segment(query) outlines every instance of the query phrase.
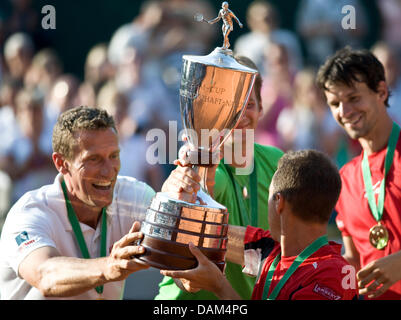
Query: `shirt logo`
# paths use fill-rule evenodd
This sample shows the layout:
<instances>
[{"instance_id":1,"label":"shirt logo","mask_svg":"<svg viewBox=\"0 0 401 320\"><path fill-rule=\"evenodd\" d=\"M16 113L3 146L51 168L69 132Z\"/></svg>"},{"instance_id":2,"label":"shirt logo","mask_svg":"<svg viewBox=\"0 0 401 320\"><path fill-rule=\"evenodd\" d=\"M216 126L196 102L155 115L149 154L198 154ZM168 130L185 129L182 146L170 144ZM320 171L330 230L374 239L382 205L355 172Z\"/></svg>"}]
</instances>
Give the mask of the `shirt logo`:
<instances>
[{"instance_id":1,"label":"shirt logo","mask_svg":"<svg viewBox=\"0 0 401 320\"><path fill-rule=\"evenodd\" d=\"M341 298L335 291L327 287L321 286L318 284L316 284L313 290L315 292L331 300L340 300Z\"/></svg>"},{"instance_id":2,"label":"shirt logo","mask_svg":"<svg viewBox=\"0 0 401 320\"><path fill-rule=\"evenodd\" d=\"M29 240L29 237L27 232L26 231L22 231L19 235L17 235L15 239L18 245L18 246L25 242L25 241Z\"/></svg>"}]
</instances>

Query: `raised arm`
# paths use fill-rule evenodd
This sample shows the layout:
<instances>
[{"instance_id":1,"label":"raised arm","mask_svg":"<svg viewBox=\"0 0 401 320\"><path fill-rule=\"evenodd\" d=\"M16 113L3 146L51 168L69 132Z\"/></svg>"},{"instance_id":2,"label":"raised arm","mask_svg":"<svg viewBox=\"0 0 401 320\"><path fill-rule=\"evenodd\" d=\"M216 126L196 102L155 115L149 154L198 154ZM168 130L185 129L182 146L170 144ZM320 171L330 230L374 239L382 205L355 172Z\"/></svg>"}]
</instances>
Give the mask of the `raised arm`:
<instances>
[{"instance_id":1,"label":"raised arm","mask_svg":"<svg viewBox=\"0 0 401 320\"><path fill-rule=\"evenodd\" d=\"M206 23L213 24L219 21L220 19L221 21L222 15L221 11L220 9L218 16L216 18L209 20L206 21L208 22Z\"/></svg>"}]
</instances>

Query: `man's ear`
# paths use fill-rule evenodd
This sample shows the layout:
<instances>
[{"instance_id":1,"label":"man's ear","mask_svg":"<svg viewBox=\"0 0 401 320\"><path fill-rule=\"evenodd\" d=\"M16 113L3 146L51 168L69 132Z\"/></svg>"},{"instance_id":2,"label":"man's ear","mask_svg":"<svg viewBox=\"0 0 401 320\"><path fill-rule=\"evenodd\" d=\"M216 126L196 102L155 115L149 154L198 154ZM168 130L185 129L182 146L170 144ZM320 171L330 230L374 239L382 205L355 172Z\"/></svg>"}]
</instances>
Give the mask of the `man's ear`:
<instances>
[{"instance_id":1,"label":"man's ear","mask_svg":"<svg viewBox=\"0 0 401 320\"><path fill-rule=\"evenodd\" d=\"M384 102L388 97L389 95L389 93L387 85L385 81L380 81L377 87L377 91L379 95L380 100Z\"/></svg>"},{"instance_id":2,"label":"man's ear","mask_svg":"<svg viewBox=\"0 0 401 320\"><path fill-rule=\"evenodd\" d=\"M283 211L285 204L285 200L284 198L280 193L276 193L275 198L275 208L277 213L279 214Z\"/></svg>"},{"instance_id":3,"label":"man's ear","mask_svg":"<svg viewBox=\"0 0 401 320\"><path fill-rule=\"evenodd\" d=\"M52 157L53 162L58 172L59 172L64 175L68 174L69 172L69 165L68 161L65 160L64 156L59 153L55 152L53 152Z\"/></svg>"}]
</instances>

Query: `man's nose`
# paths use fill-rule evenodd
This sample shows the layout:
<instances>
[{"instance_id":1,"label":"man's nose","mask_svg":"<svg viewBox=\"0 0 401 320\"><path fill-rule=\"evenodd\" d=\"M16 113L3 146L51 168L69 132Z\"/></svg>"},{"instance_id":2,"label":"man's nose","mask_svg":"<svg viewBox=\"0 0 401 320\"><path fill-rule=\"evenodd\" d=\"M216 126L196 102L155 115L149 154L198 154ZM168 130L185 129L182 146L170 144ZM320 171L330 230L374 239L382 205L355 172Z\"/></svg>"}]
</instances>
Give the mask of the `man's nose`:
<instances>
[{"instance_id":1,"label":"man's nose","mask_svg":"<svg viewBox=\"0 0 401 320\"><path fill-rule=\"evenodd\" d=\"M104 177L111 177L114 173L114 162L109 159L108 159L104 161L100 171L100 174Z\"/></svg>"},{"instance_id":2,"label":"man's nose","mask_svg":"<svg viewBox=\"0 0 401 320\"><path fill-rule=\"evenodd\" d=\"M341 117L346 117L352 113L352 106L348 103L341 102L339 108L339 113Z\"/></svg>"}]
</instances>

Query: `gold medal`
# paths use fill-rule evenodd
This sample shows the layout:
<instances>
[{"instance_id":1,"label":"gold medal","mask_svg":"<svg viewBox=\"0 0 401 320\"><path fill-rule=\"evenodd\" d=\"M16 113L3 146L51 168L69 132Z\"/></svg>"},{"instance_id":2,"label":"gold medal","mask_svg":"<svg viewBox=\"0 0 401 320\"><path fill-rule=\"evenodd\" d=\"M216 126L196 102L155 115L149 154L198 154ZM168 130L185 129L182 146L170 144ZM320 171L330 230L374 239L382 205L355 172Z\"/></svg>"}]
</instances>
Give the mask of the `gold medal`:
<instances>
[{"instance_id":1,"label":"gold medal","mask_svg":"<svg viewBox=\"0 0 401 320\"><path fill-rule=\"evenodd\" d=\"M379 221L379 223L371 228L369 232L369 240L372 246L379 250L383 249L387 246L389 238L388 233L388 231L385 226L383 226Z\"/></svg>"}]
</instances>

